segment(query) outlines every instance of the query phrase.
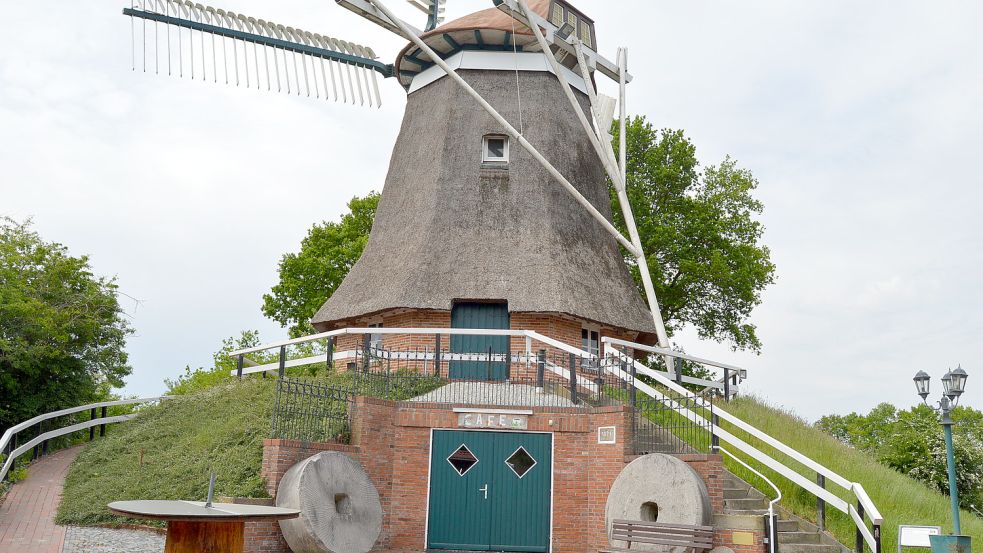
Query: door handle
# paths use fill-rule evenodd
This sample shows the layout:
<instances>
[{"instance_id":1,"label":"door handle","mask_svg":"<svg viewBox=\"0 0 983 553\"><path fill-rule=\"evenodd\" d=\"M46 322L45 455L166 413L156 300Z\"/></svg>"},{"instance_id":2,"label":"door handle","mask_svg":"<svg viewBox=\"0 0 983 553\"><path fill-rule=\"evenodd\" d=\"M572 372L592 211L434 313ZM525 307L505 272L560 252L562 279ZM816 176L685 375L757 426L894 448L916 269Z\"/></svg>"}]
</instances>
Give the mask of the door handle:
<instances>
[{"instance_id":1,"label":"door handle","mask_svg":"<svg viewBox=\"0 0 983 553\"><path fill-rule=\"evenodd\" d=\"M486 483L483 487L478 490L479 492L483 492L484 496L484 499L487 500L488 496L488 484Z\"/></svg>"}]
</instances>

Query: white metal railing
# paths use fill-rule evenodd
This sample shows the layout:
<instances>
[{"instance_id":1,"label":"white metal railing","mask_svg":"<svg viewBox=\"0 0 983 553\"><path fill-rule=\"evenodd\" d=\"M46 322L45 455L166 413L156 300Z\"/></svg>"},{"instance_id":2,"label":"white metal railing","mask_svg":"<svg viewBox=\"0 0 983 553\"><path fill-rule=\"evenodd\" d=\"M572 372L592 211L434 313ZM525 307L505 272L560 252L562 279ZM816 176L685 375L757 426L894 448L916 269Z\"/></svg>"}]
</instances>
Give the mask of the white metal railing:
<instances>
[{"instance_id":1,"label":"white metal railing","mask_svg":"<svg viewBox=\"0 0 983 553\"><path fill-rule=\"evenodd\" d=\"M855 496L862 513L850 503L719 426L716 421L710 421L714 436L730 444L743 453L778 473L823 501L851 517L857 526L857 531L873 552L880 552L879 528L883 523L883 518L860 483L852 482L796 450L719 407L715 405L713 414L767 444ZM628 360L633 363L636 371L653 379L660 384L678 393L687 393L688 391L663 373L654 370L611 347L606 349L607 354L621 360ZM688 359L720 368L724 364L698 358L668 350L606 337L602 337L602 343ZM676 403L671 399L645 383L636 379L634 384L638 390L664 402ZM694 422L707 423L701 416L679 405L679 412ZM609 365L606 369L626 380L631 377L615 365ZM872 533L863 520L863 514L867 515L876 529ZM740 370L736 367L726 365L731 370Z\"/></svg>"},{"instance_id":2,"label":"white metal railing","mask_svg":"<svg viewBox=\"0 0 983 553\"><path fill-rule=\"evenodd\" d=\"M483 336L516 337L525 339L527 359L534 360L532 344L536 342L565 352L583 359L597 360L598 356L533 331L523 330L442 328L389 328L373 327L371 328L344 328L294 339L280 341L230 352L228 356L234 358L243 357L242 375L278 370L282 367L287 368L309 365L323 361L326 357L322 355L289 360L282 359L275 362L245 366L249 361L246 355L280 348L282 357L283 348L331 339L346 335L412 335L435 336L443 335L456 336ZM353 351L332 352L332 360L353 359L357 353ZM470 356L482 354L457 354L440 352L440 360L453 360L453 355L466 355ZM240 374L240 369L234 369L230 374Z\"/></svg>"},{"instance_id":3,"label":"white metal railing","mask_svg":"<svg viewBox=\"0 0 983 553\"><path fill-rule=\"evenodd\" d=\"M72 425L47 431L36 436L27 442L11 449L0 470L0 481L5 477L16 458L40 444L57 437L97 426L125 421L134 418L136 414L129 414L116 416L95 418ZM141 404L170 399L169 395L157 397L109 401L90 404L42 414L7 429L0 438L0 452L6 451L17 433L48 420L67 415L76 413L115 406Z\"/></svg>"},{"instance_id":4,"label":"white metal railing","mask_svg":"<svg viewBox=\"0 0 983 553\"><path fill-rule=\"evenodd\" d=\"M780 490L770 479L760 472L752 467L742 460L731 453L723 447L717 446L716 449L723 453L744 467L752 473L763 479L776 493L776 497L769 501L768 509L769 521L769 552L775 553L777 544L777 522L775 518L775 506L783 497Z\"/></svg>"}]
</instances>

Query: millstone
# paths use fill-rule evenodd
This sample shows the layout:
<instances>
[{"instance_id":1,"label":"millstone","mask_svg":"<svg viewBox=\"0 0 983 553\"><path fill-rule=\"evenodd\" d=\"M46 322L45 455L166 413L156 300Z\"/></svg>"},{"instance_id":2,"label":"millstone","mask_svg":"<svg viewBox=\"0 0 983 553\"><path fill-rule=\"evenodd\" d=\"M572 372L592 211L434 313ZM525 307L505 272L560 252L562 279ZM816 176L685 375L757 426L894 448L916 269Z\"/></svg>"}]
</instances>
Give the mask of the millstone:
<instances>
[{"instance_id":1,"label":"millstone","mask_svg":"<svg viewBox=\"0 0 983 553\"><path fill-rule=\"evenodd\" d=\"M649 454L637 458L624 468L611 487L606 506L606 523L610 538L611 522L616 519L640 520L693 525L710 525L712 521L712 506L707 488L702 478L686 463L673 456L662 454ZM688 548L637 543L633 543L631 549L667 551L674 553L684 553ZM627 547L627 543L610 540L613 547Z\"/></svg>"},{"instance_id":2,"label":"millstone","mask_svg":"<svg viewBox=\"0 0 983 553\"><path fill-rule=\"evenodd\" d=\"M360 464L344 453L336 452L322 452L293 465L281 479L276 496L276 506L297 509L301 512L300 518L280 521L283 536L294 553L366 553L372 549L381 532L383 513L378 492Z\"/></svg>"}]
</instances>

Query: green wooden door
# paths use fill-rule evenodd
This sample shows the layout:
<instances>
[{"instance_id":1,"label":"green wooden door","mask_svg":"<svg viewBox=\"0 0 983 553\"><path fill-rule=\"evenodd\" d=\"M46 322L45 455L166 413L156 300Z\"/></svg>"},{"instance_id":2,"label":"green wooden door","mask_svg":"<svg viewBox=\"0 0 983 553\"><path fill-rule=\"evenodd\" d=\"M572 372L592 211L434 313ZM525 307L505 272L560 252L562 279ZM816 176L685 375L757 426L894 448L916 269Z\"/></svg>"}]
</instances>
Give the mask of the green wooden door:
<instances>
[{"instance_id":1,"label":"green wooden door","mask_svg":"<svg viewBox=\"0 0 983 553\"><path fill-rule=\"evenodd\" d=\"M452 307L451 328L488 329L511 329L507 304L477 303L457 303ZM449 363L449 375L451 379L490 381L505 381L508 377L508 363L504 361L472 361L452 359ZM486 357L490 350L493 354L509 354L509 336L465 336L451 335L450 353L475 354L484 354Z\"/></svg>"},{"instance_id":2,"label":"green wooden door","mask_svg":"<svg viewBox=\"0 0 983 553\"><path fill-rule=\"evenodd\" d=\"M550 527L552 451L551 434L497 432L435 431L432 446L428 532L428 548L435 549L523 552L548 552Z\"/></svg>"}]
</instances>

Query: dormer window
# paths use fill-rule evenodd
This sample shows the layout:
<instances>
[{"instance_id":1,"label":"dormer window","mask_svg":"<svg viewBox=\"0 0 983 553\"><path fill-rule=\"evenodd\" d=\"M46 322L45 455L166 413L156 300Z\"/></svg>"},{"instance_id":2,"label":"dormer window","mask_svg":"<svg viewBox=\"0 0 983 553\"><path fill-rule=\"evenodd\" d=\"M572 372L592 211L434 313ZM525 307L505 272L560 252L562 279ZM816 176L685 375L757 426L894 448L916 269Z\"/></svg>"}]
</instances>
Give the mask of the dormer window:
<instances>
[{"instance_id":1,"label":"dormer window","mask_svg":"<svg viewBox=\"0 0 983 553\"><path fill-rule=\"evenodd\" d=\"M509 140L507 136L501 135L487 135L483 137L483 151L482 162L492 162L507 163L509 160Z\"/></svg>"}]
</instances>

